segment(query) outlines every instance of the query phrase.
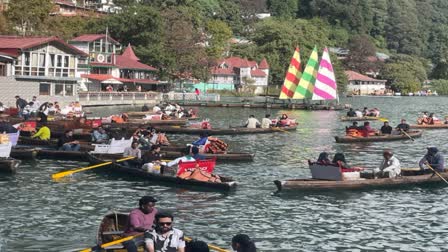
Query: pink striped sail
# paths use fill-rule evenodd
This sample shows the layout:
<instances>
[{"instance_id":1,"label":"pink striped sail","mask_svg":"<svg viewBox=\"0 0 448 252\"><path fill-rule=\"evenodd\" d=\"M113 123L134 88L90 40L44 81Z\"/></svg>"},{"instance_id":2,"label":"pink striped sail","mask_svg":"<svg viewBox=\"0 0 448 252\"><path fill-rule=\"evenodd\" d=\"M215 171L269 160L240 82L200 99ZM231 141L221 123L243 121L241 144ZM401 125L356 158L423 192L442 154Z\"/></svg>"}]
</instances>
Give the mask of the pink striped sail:
<instances>
[{"instance_id":1,"label":"pink striped sail","mask_svg":"<svg viewBox=\"0 0 448 252\"><path fill-rule=\"evenodd\" d=\"M322 58L320 62L318 73L316 79L312 100L329 100L336 99L337 95L337 85L335 79L334 71L331 62L328 50L326 47L323 52Z\"/></svg>"}]
</instances>

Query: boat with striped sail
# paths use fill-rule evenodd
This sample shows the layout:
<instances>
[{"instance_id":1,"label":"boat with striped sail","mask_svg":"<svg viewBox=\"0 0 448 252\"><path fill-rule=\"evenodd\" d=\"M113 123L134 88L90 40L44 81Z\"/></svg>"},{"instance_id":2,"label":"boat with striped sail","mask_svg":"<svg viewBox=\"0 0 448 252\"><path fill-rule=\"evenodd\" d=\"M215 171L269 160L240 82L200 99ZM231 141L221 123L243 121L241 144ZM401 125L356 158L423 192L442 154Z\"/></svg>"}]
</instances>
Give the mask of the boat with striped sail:
<instances>
[{"instance_id":1,"label":"boat with striped sail","mask_svg":"<svg viewBox=\"0 0 448 252\"><path fill-rule=\"evenodd\" d=\"M314 85L316 78L318 69L319 59L318 61L318 56L317 47L315 46L311 54L304 71L302 74L300 81L297 87L293 96L293 99L311 99L313 96Z\"/></svg>"},{"instance_id":2,"label":"boat with striped sail","mask_svg":"<svg viewBox=\"0 0 448 252\"><path fill-rule=\"evenodd\" d=\"M289 67L285 77L284 83L282 87L279 99L289 99L293 97L302 75L301 70L300 49L297 47L294 52L293 56L291 59Z\"/></svg>"}]
</instances>

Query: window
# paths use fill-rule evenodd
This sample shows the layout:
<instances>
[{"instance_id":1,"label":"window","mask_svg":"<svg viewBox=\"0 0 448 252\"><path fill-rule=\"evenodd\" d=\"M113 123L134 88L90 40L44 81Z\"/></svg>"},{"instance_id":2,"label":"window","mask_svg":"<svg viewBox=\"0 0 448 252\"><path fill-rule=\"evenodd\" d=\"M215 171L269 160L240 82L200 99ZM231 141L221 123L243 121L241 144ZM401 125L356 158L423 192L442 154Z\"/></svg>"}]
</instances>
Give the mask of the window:
<instances>
[{"instance_id":1,"label":"window","mask_svg":"<svg viewBox=\"0 0 448 252\"><path fill-rule=\"evenodd\" d=\"M64 86L63 84L56 84L55 87L55 95L59 96L63 96L65 95Z\"/></svg>"},{"instance_id":2,"label":"window","mask_svg":"<svg viewBox=\"0 0 448 252\"><path fill-rule=\"evenodd\" d=\"M65 86L65 95L68 96L73 96L74 94L73 89L73 85L67 84Z\"/></svg>"},{"instance_id":3,"label":"window","mask_svg":"<svg viewBox=\"0 0 448 252\"><path fill-rule=\"evenodd\" d=\"M64 67L67 68L69 67L69 56L64 56Z\"/></svg>"},{"instance_id":4,"label":"window","mask_svg":"<svg viewBox=\"0 0 448 252\"><path fill-rule=\"evenodd\" d=\"M41 53L40 55L39 53L39 65L37 66L41 67L45 67L46 57L46 55Z\"/></svg>"},{"instance_id":5,"label":"window","mask_svg":"<svg viewBox=\"0 0 448 252\"><path fill-rule=\"evenodd\" d=\"M30 54L29 52L25 52L24 54L25 58L24 63L25 66L29 66L30 64Z\"/></svg>"},{"instance_id":6,"label":"window","mask_svg":"<svg viewBox=\"0 0 448 252\"><path fill-rule=\"evenodd\" d=\"M55 65L55 55L54 54L50 54L50 67L54 67Z\"/></svg>"},{"instance_id":7,"label":"window","mask_svg":"<svg viewBox=\"0 0 448 252\"><path fill-rule=\"evenodd\" d=\"M39 95L50 95L50 89L51 85L47 83L40 83L39 90Z\"/></svg>"},{"instance_id":8,"label":"window","mask_svg":"<svg viewBox=\"0 0 448 252\"><path fill-rule=\"evenodd\" d=\"M62 67L62 56L60 55L55 56L57 57L56 64L57 67Z\"/></svg>"}]
</instances>

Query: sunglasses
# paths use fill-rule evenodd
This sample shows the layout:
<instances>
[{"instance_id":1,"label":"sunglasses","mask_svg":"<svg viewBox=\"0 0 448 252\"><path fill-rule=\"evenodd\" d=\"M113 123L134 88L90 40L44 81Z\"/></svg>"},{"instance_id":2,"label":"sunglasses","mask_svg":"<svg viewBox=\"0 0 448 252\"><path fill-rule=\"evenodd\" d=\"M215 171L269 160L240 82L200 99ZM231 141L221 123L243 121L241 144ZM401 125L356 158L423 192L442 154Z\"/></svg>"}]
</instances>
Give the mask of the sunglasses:
<instances>
[{"instance_id":1,"label":"sunglasses","mask_svg":"<svg viewBox=\"0 0 448 252\"><path fill-rule=\"evenodd\" d=\"M171 226L172 222L159 222L158 225L161 226Z\"/></svg>"}]
</instances>

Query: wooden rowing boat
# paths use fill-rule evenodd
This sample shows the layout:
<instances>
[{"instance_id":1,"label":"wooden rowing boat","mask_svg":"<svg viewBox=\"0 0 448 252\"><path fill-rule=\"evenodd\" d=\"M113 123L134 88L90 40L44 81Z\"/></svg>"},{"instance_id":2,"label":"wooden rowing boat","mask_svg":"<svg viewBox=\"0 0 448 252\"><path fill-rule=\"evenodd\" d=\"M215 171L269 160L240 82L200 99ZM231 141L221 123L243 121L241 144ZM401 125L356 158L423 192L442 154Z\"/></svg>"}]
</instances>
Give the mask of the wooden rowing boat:
<instances>
[{"instance_id":1,"label":"wooden rowing boat","mask_svg":"<svg viewBox=\"0 0 448 252\"><path fill-rule=\"evenodd\" d=\"M414 124L409 126L411 127L409 128L416 129L448 129L448 124Z\"/></svg>"},{"instance_id":2,"label":"wooden rowing boat","mask_svg":"<svg viewBox=\"0 0 448 252\"><path fill-rule=\"evenodd\" d=\"M279 180L273 181L277 187L278 191L296 191L319 190L349 189L362 189L388 187L393 187L409 185L417 185L443 182L440 178L431 174L424 174L426 175L410 176L404 176L396 178L365 179L341 181L320 180L314 179L301 179ZM445 178L448 179L448 171L440 174Z\"/></svg>"},{"instance_id":3,"label":"wooden rowing boat","mask_svg":"<svg viewBox=\"0 0 448 252\"><path fill-rule=\"evenodd\" d=\"M177 119L157 120L136 119L132 118L123 123L103 123L101 124L105 127L115 127L119 126L132 127L148 126L163 125L180 125L178 126L186 125L188 121L187 119Z\"/></svg>"},{"instance_id":4,"label":"wooden rowing boat","mask_svg":"<svg viewBox=\"0 0 448 252\"><path fill-rule=\"evenodd\" d=\"M124 237L123 234L127 224L128 218L128 214L122 213L113 212L105 215L102 220L98 228L96 239L98 245L110 242ZM121 243L116 245L111 246L106 249L101 251L127 252L126 251ZM139 251L143 251L143 249L139 247Z\"/></svg>"},{"instance_id":5,"label":"wooden rowing boat","mask_svg":"<svg viewBox=\"0 0 448 252\"><path fill-rule=\"evenodd\" d=\"M11 149L10 157L15 158L13 159L28 160L32 160L36 159L38 151L34 148L19 148L15 147Z\"/></svg>"},{"instance_id":6,"label":"wooden rowing boat","mask_svg":"<svg viewBox=\"0 0 448 252\"><path fill-rule=\"evenodd\" d=\"M115 173L146 180L164 185L178 187L183 187L204 190L229 191L235 189L237 184L233 179L226 177L221 177L221 182L207 182L203 181L182 179L174 176L149 173L141 169L135 168L131 168L118 163L113 163L108 165L106 169L95 169L96 172L101 170L106 171L109 173ZM92 165L108 162L106 158L100 154L94 154L88 153L87 157Z\"/></svg>"},{"instance_id":7,"label":"wooden rowing boat","mask_svg":"<svg viewBox=\"0 0 448 252\"><path fill-rule=\"evenodd\" d=\"M18 145L24 147L24 146L29 147L40 147L45 148L56 149L58 141L57 139L44 140L40 140L35 138L25 137L20 136L18 141ZM82 152L83 151L89 151L94 150L95 147L88 142L80 142Z\"/></svg>"},{"instance_id":8,"label":"wooden rowing boat","mask_svg":"<svg viewBox=\"0 0 448 252\"><path fill-rule=\"evenodd\" d=\"M132 118L133 117L145 117L147 115L153 115L153 112L151 111L142 112L138 111L129 111L131 112L126 112L127 115ZM195 116L191 117L183 117L180 119L192 120L196 120L200 118L201 117ZM172 117L170 118L172 119L176 119L178 118Z\"/></svg>"},{"instance_id":9,"label":"wooden rowing boat","mask_svg":"<svg viewBox=\"0 0 448 252\"><path fill-rule=\"evenodd\" d=\"M396 135L391 134L393 135L378 135L366 137L342 136L335 136L336 143L350 143L369 142L378 142L389 141L406 140L410 140L409 137L404 134ZM407 134L413 138L420 138L423 132L422 130L414 130L416 131L411 131Z\"/></svg>"},{"instance_id":10,"label":"wooden rowing boat","mask_svg":"<svg viewBox=\"0 0 448 252\"><path fill-rule=\"evenodd\" d=\"M225 162L229 162L236 161L234 162L242 161L249 162L254 161L254 158L255 154L251 153L240 153L226 152L228 153L217 154L207 153L201 155L203 155L208 159L216 158L217 161ZM183 155L181 151L161 151L163 158L174 159L179 157Z\"/></svg>"},{"instance_id":11,"label":"wooden rowing boat","mask_svg":"<svg viewBox=\"0 0 448 252\"><path fill-rule=\"evenodd\" d=\"M340 120L343 121L368 121L379 120L379 117L368 116L360 117L351 117L344 116L340 117Z\"/></svg>"},{"instance_id":12,"label":"wooden rowing boat","mask_svg":"<svg viewBox=\"0 0 448 252\"><path fill-rule=\"evenodd\" d=\"M17 160L13 158L0 158L0 173L11 174L12 174L16 173L19 166L21 162L20 160Z\"/></svg>"},{"instance_id":13,"label":"wooden rowing boat","mask_svg":"<svg viewBox=\"0 0 448 252\"><path fill-rule=\"evenodd\" d=\"M297 129L297 126L285 127L260 128L249 128L241 127L229 128L225 128L203 129L199 128L183 127L158 126L154 128L166 133L181 134L193 134L198 135L202 133L207 133L210 135L229 135L250 134L273 133L277 132L294 131Z\"/></svg>"}]
</instances>

